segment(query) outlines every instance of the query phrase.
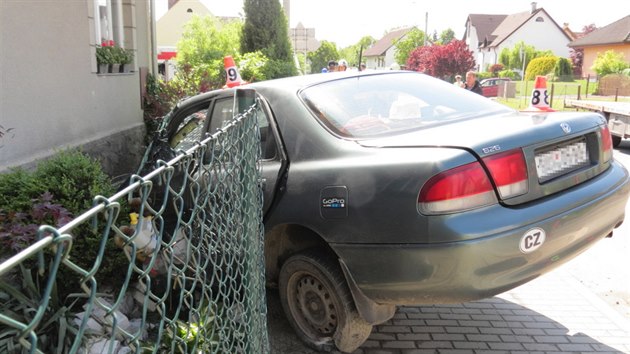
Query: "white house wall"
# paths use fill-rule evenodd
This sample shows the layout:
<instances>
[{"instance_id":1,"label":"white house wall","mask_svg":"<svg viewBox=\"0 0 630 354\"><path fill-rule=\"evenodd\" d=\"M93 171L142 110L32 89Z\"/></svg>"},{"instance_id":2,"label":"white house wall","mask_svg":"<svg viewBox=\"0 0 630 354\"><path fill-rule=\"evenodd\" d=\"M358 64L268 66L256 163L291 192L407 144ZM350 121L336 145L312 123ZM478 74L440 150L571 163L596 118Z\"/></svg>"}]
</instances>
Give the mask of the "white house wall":
<instances>
[{"instance_id":1,"label":"white house wall","mask_svg":"<svg viewBox=\"0 0 630 354\"><path fill-rule=\"evenodd\" d=\"M555 25L552 19L547 16L544 13L539 16L544 18L544 22L536 22L534 18L529 21L515 33L515 36L510 38L506 41L509 47L513 47L516 42L523 40L528 44L533 46L540 51L551 50L556 56L568 58L569 54L569 48L567 45L570 41L559 27Z\"/></svg>"},{"instance_id":2,"label":"white house wall","mask_svg":"<svg viewBox=\"0 0 630 354\"><path fill-rule=\"evenodd\" d=\"M157 21L157 43L158 47L176 47L183 34L184 28L183 24L184 24L190 21L194 15L202 17L212 15L208 8L198 0L178 1L172 8Z\"/></svg>"},{"instance_id":3,"label":"white house wall","mask_svg":"<svg viewBox=\"0 0 630 354\"><path fill-rule=\"evenodd\" d=\"M469 24L467 30L466 43L471 51L477 51L479 41L476 29L474 26L470 25Z\"/></svg>"},{"instance_id":4,"label":"white house wall","mask_svg":"<svg viewBox=\"0 0 630 354\"><path fill-rule=\"evenodd\" d=\"M94 11L90 0L61 1L33 0L29 1L3 1L0 7L0 127L5 134L0 139L0 172L15 166L26 165L40 159L49 157L59 149L99 144L98 152L118 154L114 159L125 160L125 154L133 154L124 145L130 146L141 141L117 142L115 136L125 139L142 139L144 128L141 106L140 82L138 68L150 66L150 55L147 51L150 23L146 1L124 0L125 6L132 6L134 14L139 14L133 22L137 36L128 41L142 41L144 50L136 53L135 72L130 74L100 75L96 73L95 46L92 15ZM114 152L117 147L122 152Z\"/></svg>"},{"instance_id":5,"label":"white house wall","mask_svg":"<svg viewBox=\"0 0 630 354\"><path fill-rule=\"evenodd\" d=\"M559 28L554 23L550 18L543 13L531 19L516 31L490 53L485 58L486 64L496 64L501 51L505 48L512 49L518 42L523 41L528 45L532 46L538 51L542 51L551 50L557 56L567 58L569 57L569 48L567 45L570 41ZM545 22L536 22L536 17L542 17Z\"/></svg>"},{"instance_id":6,"label":"white house wall","mask_svg":"<svg viewBox=\"0 0 630 354\"><path fill-rule=\"evenodd\" d=\"M478 40L475 27L470 26L466 40L469 47L476 55L476 60L479 71L485 71L489 65L497 64L501 51L505 48L512 49L518 42L522 41L529 45L534 46L536 50L540 51L551 50L556 56L569 58L569 47L567 47L569 40L564 34L561 29L557 27L550 17L543 13L541 13L531 19L513 33L498 46L487 49L479 49L477 46ZM535 21L537 17L542 17L545 21L539 22Z\"/></svg>"},{"instance_id":7,"label":"white house wall","mask_svg":"<svg viewBox=\"0 0 630 354\"><path fill-rule=\"evenodd\" d=\"M396 65L393 64L397 64L395 59L395 55L397 50L395 46L392 46L386 51L385 56L385 65L384 69L393 69L391 68Z\"/></svg>"}]
</instances>

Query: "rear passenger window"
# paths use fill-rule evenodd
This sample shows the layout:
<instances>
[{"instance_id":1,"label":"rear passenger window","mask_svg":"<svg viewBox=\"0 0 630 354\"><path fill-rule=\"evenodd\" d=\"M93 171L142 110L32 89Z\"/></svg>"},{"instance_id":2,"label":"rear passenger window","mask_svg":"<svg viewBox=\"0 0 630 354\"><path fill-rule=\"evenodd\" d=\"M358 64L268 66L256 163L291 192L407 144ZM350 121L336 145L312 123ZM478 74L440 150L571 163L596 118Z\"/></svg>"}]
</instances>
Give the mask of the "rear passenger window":
<instances>
[{"instance_id":1,"label":"rear passenger window","mask_svg":"<svg viewBox=\"0 0 630 354\"><path fill-rule=\"evenodd\" d=\"M269 122L269 118L265 110L260 103L259 103L254 113L257 120L260 134L261 150L261 155L262 159L273 159L276 155L276 145L272 129ZM218 129L226 126L234 117L234 98L225 98L216 101L212 112L209 130L209 134L214 134Z\"/></svg>"},{"instance_id":2,"label":"rear passenger window","mask_svg":"<svg viewBox=\"0 0 630 354\"><path fill-rule=\"evenodd\" d=\"M206 119L208 110L204 109L199 111L195 112L184 118L182 122L177 129L177 133L170 139L169 143L170 147L176 150L187 150L194 146L196 142L202 140L204 124Z\"/></svg>"}]
</instances>

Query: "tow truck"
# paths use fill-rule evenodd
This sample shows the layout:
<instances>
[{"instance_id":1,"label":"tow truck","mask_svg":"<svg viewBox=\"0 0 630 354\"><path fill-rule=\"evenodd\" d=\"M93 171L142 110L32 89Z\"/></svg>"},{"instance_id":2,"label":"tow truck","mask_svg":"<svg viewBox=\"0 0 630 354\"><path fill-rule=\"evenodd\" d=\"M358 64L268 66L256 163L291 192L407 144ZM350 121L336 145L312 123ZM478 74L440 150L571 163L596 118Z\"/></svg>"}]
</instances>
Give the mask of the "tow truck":
<instances>
[{"instance_id":1,"label":"tow truck","mask_svg":"<svg viewBox=\"0 0 630 354\"><path fill-rule=\"evenodd\" d=\"M630 137L630 102L609 101L577 100L569 99L565 101L565 106L588 110L598 112L606 118L612 138L613 146L618 147L622 140L622 139Z\"/></svg>"}]
</instances>

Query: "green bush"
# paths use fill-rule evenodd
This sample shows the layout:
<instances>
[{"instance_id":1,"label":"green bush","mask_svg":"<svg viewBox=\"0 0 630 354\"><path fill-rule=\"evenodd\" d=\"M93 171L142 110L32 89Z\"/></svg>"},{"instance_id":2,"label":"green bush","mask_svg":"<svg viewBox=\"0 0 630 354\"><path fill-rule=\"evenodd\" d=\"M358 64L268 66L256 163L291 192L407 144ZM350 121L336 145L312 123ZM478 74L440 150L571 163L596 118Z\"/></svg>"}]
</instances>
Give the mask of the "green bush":
<instances>
[{"instance_id":1,"label":"green bush","mask_svg":"<svg viewBox=\"0 0 630 354\"><path fill-rule=\"evenodd\" d=\"M514 71L510 70L503 70L498 73L499 78L500 77L505 78L509 78L512 80L521 80L521 75L518 73Z\"/></svg>"},{"instance_id":2,"label":"green bush","mask_svg":"<svg viewBox=\"0 0 630 354\"><path fill-rule=\"evenodd\" d=\"M76 150L65 150L50 159L40 163L33 172L27 172L21 169L16 169L4 174L0 174L0 234L18 239L27 239L32 232L32 225L37 226L42 219L35 217L33 212L35 207L56 211L68 211L74 218L93 207L93 198L99 195L108 196L114 193L115 189L108 176L103 172L99 162ZM90 222L85 222L72 229L73 243L69 258L82 269L89 270L93 268L98 255L105 224L104 220L99 220L97 228L93 229ZM119 284L123 279L126 273L119 270L128 268L128 261L123 252L115 246L113 240L108 240L105 246L105 254L96 274L98 283ZM62 295L79 291L79 275L63 266L59 274L59 287ZM3 249L1 253L10 255L21 249ZM122 215L128 215L125 211L127 206L123 205ZM9 240L2 241L9 244L20 244ZM18 222L24 227L19 228Z\"/></svg>"},{"instance_id":3,"label":"green bush","mask_svg":"<svg viewBox=\"0 0 630 354\"><path fill-rule=\"evenodd\" d=\"M500 64L495 64L491 65L488 67L488 71L491 72L494 77L498 76L500 71L504 70L504 65L499 63Z\"/></svg>"},{"instance_id":4,"label":"green bush","mask_svg":"<svg viewBox=\"0 0 630 354\"><path fill-rule=\"evenodd\" d=\"M292 61L286 61L269 59L262 70L265 77L270 79L275 78L280 78L292 76L297 75L297 69Z\"/></svg>"},{"instance_id":5,"label":"green bush","mask_svg":"<svg viewBox=\"0 0 630 354\"><path fill-rule=\"evenodd\" d=\"M41 162L33 173L33 177L43 185L46 191L50 192L56 201L61 204L72 213L77 215L92 207L92 199L98 195L108 196L115 191L109 177L103 172L99 162L77 150L66 150L60 152L51 159Z\"/></svg>"},{"instance_id":6,"label":"green bush","mask_svg":"<svg viewBox=\"0 0 630 354\"><path fill-rule=\"evenodd\" d=\"M555 80L563 82L570 82L574 81L573 76L573 69L572 64L570 60L566 58L559 58L554 69Z\"/></svg>"},{"instance_id":7,"label":"green bush","mask_svg":"<svg viewBox=\"0 0 630 354\"><path fill-rule=\"evenodd\" d=\"M548 56L532 59L527 66L525 78L528 81L534 80L538 76L544 76L554 72L554 69L558 60L558 57Z\"/></svg>"},{"instance_id":8,"label":"green bush","mask_svg":"<svg viewBox=\"0 0 630 354\"><path fill-rule=\"evenodd\" d=\"M5 174L0 174L0 210L24 211L29 210L32 204L32 200L38 197L45 189L44 185L41 182L34 178L32 174L20 168L16 168Z\"/></svg>"},{"instance_id":9,"label":"green bush","mask_svg":"<svg viewBox=\"0 0 630 354\"><path fill-rule=\"evenodd\" d=\"M267 80L267 78L264 71L268 61L267 57L259 51L247 53L237 58L237 62L239 63L240 72L242 79L249 82L262 81Z\"/></svg>"},{"instance_id":10,"label":"green bush","mask_svg":"<svg viewBox=\"0 0 630 354\"><path fill-rule=\"evenodd\" d=\"M493 74L490 72L480 72L478 73L477 74L477 80L481 81L482 80L484 79L493 77Z\"/></svg>"},{"instance_id":11,"label":"green bush","mask_svg":"<svg viewBox=\"0 0 630 354\"><path fill-rule=\"evenodd\" d=\"M625 59L623 53L612 51L614 50L610 50L603 53L599 53L596 58L591 69L597 73L598 77L602 77L609 74L615 74L623 72L625 69L630 67L630 65Z\"/></svg>"}]
</instances>

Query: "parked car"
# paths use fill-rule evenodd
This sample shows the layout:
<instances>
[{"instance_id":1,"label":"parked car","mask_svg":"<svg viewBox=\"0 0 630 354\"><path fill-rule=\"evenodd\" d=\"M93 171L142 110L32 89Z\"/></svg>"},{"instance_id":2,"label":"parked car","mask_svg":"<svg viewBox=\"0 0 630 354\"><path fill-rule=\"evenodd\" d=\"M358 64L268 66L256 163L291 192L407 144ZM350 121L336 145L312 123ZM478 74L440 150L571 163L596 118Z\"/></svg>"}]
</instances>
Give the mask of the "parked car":
<instances>
[{"instance_id":1,"label":"parked car","mask_svg":"<svg viewBox=\"0 0 630 354\"><path fill-rule=\"evenodd\" d=\"M192 146L183 136L201 136L212 133L234 114L235 92L246 89L256 96L261 142L261 186L264 199L265 253L267 284L277 284L285 313L299 337L314 349L352 352L366 340L373 326L391 319L398 305L457 303L490 297L526 283L572 259L611 233L622 223L630 189L628 170L613 159L611 136L605 120L597 113L583 112L522 113L424 74L401 71L317 74L260 82L242 87L213 91L185 100L166 117L170 120L161 135L174 151ZM190 119L200 122L191 129Z\"/></svg>"},{"instance_id":2,"label":"parked car","mask_svg":"<svg viewBox=\"0 0 630 354\"><path fill-rule=\"evenodd\" d=\"M500 95L499 88L503 86L507 83L510 82L510 78L487 78L489 79L484 79L480 81L480 85L482 89L483 96L488 97L496 97Z\"/></svg>"}]
</instances>

